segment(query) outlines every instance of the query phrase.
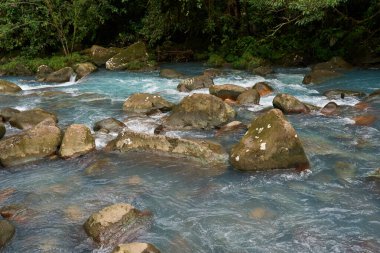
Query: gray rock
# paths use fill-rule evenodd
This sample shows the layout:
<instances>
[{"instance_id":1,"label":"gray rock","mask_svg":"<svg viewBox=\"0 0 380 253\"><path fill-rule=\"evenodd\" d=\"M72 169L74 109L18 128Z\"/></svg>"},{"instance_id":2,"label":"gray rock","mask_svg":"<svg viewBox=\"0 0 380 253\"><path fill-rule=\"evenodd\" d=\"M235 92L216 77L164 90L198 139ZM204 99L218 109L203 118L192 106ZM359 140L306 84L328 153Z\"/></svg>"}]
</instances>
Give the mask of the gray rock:
<instances>
[{"instance_id":1,"label":"gray rock","mask_svg":"<svg viewBox=\"0 0 380 253\"><path fill-rule=\"evenodd\" d=\"M193 90L205 88L209 88L210 86L214 85L213 79L210 76L206 75L202 75L200 76L194 77L183 80L178 84L177 89L181 92L188 92Z\"/></svg>"},{"instance_id":2,"label":"gray rock","mask_svg":"<svg viewBox=\"0 0 380 253\"><path fill-rule=\"evenodd\" d=\"M93 128L94 131L98 131L113 132L120 132L125 126L125 124L124 123L113 118L108 118L100 121L96 122Z\"/></svg>"},{"instance_id":3,"label":"gray rock","mask_svg":"<svg viewBox=\"0 0 380 253\"><path fill-rule=\"evenodd\" d=\"M86 126L81 124L73 124L68 127L65 132L63 138L62 142L60 147L59 154L63 159L74 158L83 155L95 150L95 140L91 133L90 129Z\"/></svg>"}]
</instances>

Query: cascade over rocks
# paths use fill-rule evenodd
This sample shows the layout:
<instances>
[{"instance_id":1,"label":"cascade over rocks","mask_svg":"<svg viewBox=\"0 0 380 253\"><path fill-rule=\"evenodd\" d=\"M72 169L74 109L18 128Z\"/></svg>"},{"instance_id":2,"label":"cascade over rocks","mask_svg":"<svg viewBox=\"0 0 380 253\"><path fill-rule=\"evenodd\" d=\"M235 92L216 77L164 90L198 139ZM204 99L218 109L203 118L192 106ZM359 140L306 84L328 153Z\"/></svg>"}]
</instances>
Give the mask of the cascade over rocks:
<instances>
[{"instance_id":1,"label":"cascade over rocks","mask_svg":"<svg viewBox=\"0 0 380 253\"><path fill-rule=\"evenodd\" d=\"M76 79L78 80L88 75L97 70L97 68L94 64L87 62L85 63L80 63L75 65L74 68L75 73L77 74Z\"/></svg>"},{"instance_id":2,"label":"cascade over rocks","mask_svg":"<svg viewBox=\"0 0 380 253\"><path fill-rule=\"evenodd\" d=\"M9 222L5 220L0 220L0 249L8 242L11 240L15 232L15 227Z\"/></svg>"},{"instance_id":3,"label":"cascade over rocks","mask_svg":"<svg viewBox=\"0 0 380 253\"><path fill-rule=\"evenodd\" d=\"M207 140L200 140L176 138L162 135L153 135L135 132L128 130L124 130L116 139L108 144L106 150L126 152L135 151L142 151L156 152L159 154L164 154L173 156L189 158L206 165L225 166L228 157L221 145Z\"/></svg>"},{"instance_id":4,"label":"cascade over rocks","mask_svg":"<svg viewBox=\"0 0 380 253\"><path fill-rule=\"evenodd\" d=\"M231 152L230 161L235 168L239 170L250 171L254 171L276 169L284 169L291 168L304 169L309 167L309 162L306 156L301 142L298 137L296 132L290 123L286 119L282 112L277 109L273 109L253 120L249 129L239 143L234 146Z\"/></svg>"},{"instance_id":5,"label":"cascade over rocks","mask_svg":"<svg viewBox=\"0 0 380 253\"><path fill-rule=\"evenodd\" d=\"M104 208L101 210L92 214L84 224L84 230L94 241L104 245L104 244L111 245L119 243L138 236L135 233L143 226L149 225L150 215L148 215L129 204L123 203L118 203Z\"/></svg>"},{"instance_id":6,"label":"cascade over rocks","mask_svg":"<svg viewBox=\"0 0 380 253\"><path fill-rule=\"evenodd\" d=\"M308 84L313 83L315 84L320 83L329 79L337 77L341 75L342 75L342 71L346 71L351 69L353 65L351 65L345 61L340 57L333 57L333 58L326 62L316 64L316 65L312 67L312 71L304 77L303 82L303 84Z\"/></svg>"},{"instance_id":7,"label":"cascade over rocks","mask_svg":"<svg viewBox=\"0 0 380 253\"><path fill-rule=\"evenodd\" d=\"M185 76L185 75L175 70L171 69L161 69L160 72L160 77L174 79L180 78L184 78Z\"/></svg>"},{"instance_id":8,"label":"cascade over rocks","mask_svg":"<svg viewBox=\"0 0 380 253\"><path fill-rule=\"evenodd\" d=\"M124 49L120 50L120 52L109 59L106 63L106 68L109 70L140 70L154 67L149 61L149 55L147 51L146 45L142 42L137 42Z\"/></svg>"},{"instance_id":9,"label":"cascade over rocks","mask_svg":"<svg viewBox=\"0 0 380 253\"><path fill-rule=\"evenodd\" d=\"M257 90L261 97L263 97L272 93L273 93L274 90L268 83L264 82L259 82L257 83L251 88Z\"/></svg>"},{"instance_id":10,"label":"cascade over rocks","mask_svg":"<svg viewBox=\"0 0 380 253\"><path fill-rule=\"evenodd\" d=\"M15 135L0 140L0 164L6 167L18 165L38 160L55 154L62 140L61 130L56 125L55 120L48 118L32 128Z\"/></svg>"},{"instance_id":11,"label":"cascade over rocks","mask_svg":"<svg viewBox=\"0 0 380 253\"><path fill-rule=\"evenodd\" d=\"M213 85L209 87L209 92L210 94L218 97L224 100L227 99L236 100L239 95L246 91L246 88L237 85L229 84L226 84L222 85Z\"/></svg>"},{"instance_id":12,"label":"cascade over rocks","mask_svg":"<svg viewBox=\"0 0 380 253\"><path fill-rule=\"evenodd\" d=\"M166 119L163 124L167 129L211 129L222 125L232 120L237 115L233 108L224 102L219 98L215 96L207 94L193 94L186 97L181 101L179 105L175 106L171 114Z\"/></svg>"},{"instance_id":13,"label":"cascade over rocks","mask_svg":"<svg viewBox=\"0 0 380 253\"><path fill-rule=\"evenodd\" d=\"M35 126L41 122L47 119L52 119L56 124L58 121L58 119L55 114L51 113L39 108L38 108L30 110L24 111L17 113L15 113L9 120L9 122L13 128L14 127L24 130Z\"/></svg>"},{"instance_id":14,"label":"cascade over rocks","mask_svg":"<svg viewBox=\"0 0 380 253\"><path fill-rule=\"evenodd\" d=\"M60 156L65 159L70 158L74 158L88 153L95 150L95 140L91 133L90 129L86 126L81 124L73 124L68 127L65 132L63 138L59 153Z\"/></svg>"},{"instance_id":15,"label":"cascade over rocks","mask_svg":"<svg viewBox=\"0 0 380 253\"><path fill-rule=\"evenodd\" d=\"M54 72L53 72L49 74L44 78L40 81L49 82L62 83L70 81L71 77L74 73L74 70L70 67L66 67Z\"/></svg>"},{"instance_id":16,"label":"cascade over rocks","mask_svg":"<svg viewBox=\"0 0 380 253\"><path fill-rule=\"evenodd\" d=\"M153 245L149 243L133 242L134 243L125 244L121 244L116 247L113 251L112 253L160 253L160 251Z\"/></svg>"},{"instance_id":17,"label":"cascade over rocks","mask_svg":"<svg viewBox=\"0 0 380 253\"><path fill-rule=\"evenodd\" d=\"M310 113L310 108L302 102L300 101L296 98L288 94L277 94L273 101L273 106L278 109L280 109L283 113L288 114Z\"/></svg>"},{"instance_id":18,"label":"cascade over rocks","mask_svg":"<svg viewBox=\"0 0 380 253\"><path fill-rule=\"evenodd\" d=\"M93 128L94 131L101 131L109 133L110 132L120 132L126 125L122 122L116 119L112 118L109 118L96 122Z\"/></svg>"},{"instance_id":19,"label":"cascade over rocks","mask_svg":"<svg viewBox=\"0 0 380 253\"><path fill-rule=\"evenodd\" d=\"M189 92L193 90L205 88L209 88L210 86L214 85L213 78L208 75L201 75L196 77L188 78L183 80L178 84L177 89L178 90L181 92Z\"/></svg>"},{"instance_id":20,"label":"cascade over rocks","mask_svg":"<svg viewBox=\"0 0 380 253\"><path fill-rule=\"evenodd\" d=\"M237 103L240 105L249 105L254 104L258 105L260 101L260 96L259 92L255 89L249 89L241 93L237 98Z\"/></svg>"},{"instance_id":21,"label":"cascade over rocks","mask_svg":"<svg viewBox=\"0 0 380 253\"><path fill-rule=\"evenodd\" d=\"M123 105L123 110L128 113L137 114L148 114L153 113L157 111L166 112L171 110L174 105L163 98L159 95L158 94L140 93L136 93L127 98Z\"/></svg>"},{"instance_id":22,"label":"cascade over rocks","mask_svg":"<svg viewBox=\"0 0 380 253\"><path fill-rule=\"evenodd\" d=\"M13 83L6 80L1 80L0 78L0 94L16 93L22 90L19 86Z\"/></svg>"}]
</instances>

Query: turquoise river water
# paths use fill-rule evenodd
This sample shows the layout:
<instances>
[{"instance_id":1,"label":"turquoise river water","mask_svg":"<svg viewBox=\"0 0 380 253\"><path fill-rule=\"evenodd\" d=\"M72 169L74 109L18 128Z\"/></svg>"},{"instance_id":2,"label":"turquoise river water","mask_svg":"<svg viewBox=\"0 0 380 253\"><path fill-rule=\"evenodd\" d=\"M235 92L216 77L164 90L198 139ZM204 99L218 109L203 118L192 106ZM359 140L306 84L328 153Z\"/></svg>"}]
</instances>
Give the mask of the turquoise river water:
<instances>
[{"instance_id":1,"label":"turquoise river water","mask_svg":"<svg viewBox=\"0 0 380 253\"><path fill-rule=\"evenodd\" d=\"M251 252L380 252L380 183L366 178L380 166L380 119L370 126L356 126L352 118L359 115L371 115L380 116L380 104L374 103L364 111L352 109L344 110L339 116L325 116L317 112L304 115L287 116L303 142L306 153L311 163L311 169L300 174L290 170L253 173L242 173L230 167L223 171L203 167L183 159L170 158L146 153L107 153L100 151L114 135L96 134L97 152L72 160L47 160L10 169L0 169L0 192L6 192L0 200L0 207L12 204L24 205L26 209L11 221L16 227L16 234L10 243L3 249L3 253L24 252L112 252L110 247L95 244L85 234L82 225L90 214L110 204L121 202L131 203L139 209L151 211L154 216L151 226L138 234L134 240L151 242L163 252L173 253L182 252L246 253ZM12 107L23 110L39 107L58 114L61 129L73 123L83 123L91 128L96 121L109 117L125 121L128 127L136 131L152 133L160 118L156 116L143 118L129 117L122 110L123 101L130 95L137 92L158 93L169 100L176 103L189 94L176 91L178 79L170 80L159 77L158 71L146 73L114 72L101 70L77 82L71 82L59 85L39 83L29 78L7 78L21 86L24 91L19 96L0 95L0 107ZM302 77L309 69L277 69L275 74L265 78L238 71L229 70L226 75L213 80L217 84L231 83L251 88L258 81L267 81L279 92L285 92L297 96L300 100L321 106L330 101L321 94L326 90L336 88L352 89L369 93L380 88L380 70L354 70L341 77L319 85L302 85ZM215 131L194 131L188 132L172 131L169 135L211 139L221 143L227 150L243 136L244 132L239 131L229 134L215 135ZM259 106L237 108L238 120L248 123L258 115L260 110L271 105L274 95L262 98ZM205 68L199 64L174 64L166 66L191 75L200 74ZM352 106L361 101L353 98L336 99L337 104ZM19 132L7 125L7 136ZM47 91L63 91L59 94L42 95ZM95 169L89 170L94 163L99 164Z\"/></svg>"}]
</instances>

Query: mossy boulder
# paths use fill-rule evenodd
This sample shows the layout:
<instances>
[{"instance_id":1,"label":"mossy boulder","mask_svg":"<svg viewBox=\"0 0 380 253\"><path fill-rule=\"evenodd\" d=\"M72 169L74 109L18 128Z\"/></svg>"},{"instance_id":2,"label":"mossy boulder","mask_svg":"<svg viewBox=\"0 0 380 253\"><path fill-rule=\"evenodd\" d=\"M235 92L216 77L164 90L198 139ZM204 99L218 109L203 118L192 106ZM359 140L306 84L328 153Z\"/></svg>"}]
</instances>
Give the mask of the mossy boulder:
<instances>
[{"instance_id":1,"label":"mossy boulder","mask_svg":"<svg viewBox=\"0 0 380 253\"><path fill-rule=\"evenodd\" d=\"M172 69L161 69L160 72L160 77L172 79L183 78L186 76L184 74Z\"/></svg>"},{"instance_id":2,"label":"mossy boulder","mask_svg":"<svg viewBox=\"0 0 380 253\"><path fill-rule=\"evenodd\" d=\"M136 93L127 98L123 105L123 110L128 113L133 114L149 114L153 113L157 111L166 112L171 110L174 105L163 98L159 95L158 94L140 93Z\"/></svg>"},{"instance_id":3,"label":"mossy boulder","mask_svg":"<svg viewBox=\"0 0 380 253\"><path fill-rule=\"evenodd\" d=\"M332 57L329 61L320 63L317 64L312 67L313 70L331 70L335 71L340 70L348 70L352 69L352 65L344 60L342 57L340 57L334 56L336 57Z\"/></svg>"},{"instance_id":4,"label":"mossy boulder","mask_svg":"<svg viewBox=\"0 0 380 253\"><path fill-rule=\"evenodd\" d=\"M24 111L17 113L15 113L9 120L9 122L13 128L14 127L24 130L35 126L41 122L47 119L51 119L55 122L57 123L58 119L55 114L51 113L39 108L38 108L30 110Z\"/></svg>"},{"instance_id":5,"label":"mossy boulder","mask_svg":"<svg viewBox=\"0 0 380 253\"><path fill-rule=\"evenodd\" d=\"M310 113L310 108L296 98L295 97L288 94L278 94L273 100L273 106L278 109L280 109L283 113L288 114Z\"/></svg>"},{"instance_id":6,"label":"mossy boulder","mask_svg":"<svg viewBox=\"0 0 380 253\"><path fill-rule=\"evenodd\" d=\"M146 68L151 67L151 63L149 60L149 55L147 51L146 45L142 42L137 42L122 50L117 54L111 58L106 62L106 68L110 70L138 70Z\"/></svg>"},{"instance_id":7,"label":"mossy boulder","mask_svg":"<svg viewBox=\"0 0 380 253\"><path fill-rule=\"evenodd\" d=\"M224 100L225 99L229 99L236 100L239 95L246 91L246 88L237 85L229 84L225 84L223 85L214 85L209 87L209 92L210 94L218 97Z\"/></svg>"},{"instance_id":8,"label":"mossy boulder","mask_svg":"<svg viewBox=\"0 0 380 253\"><path fill-rule=\"evenodd\" d=\"M20 92L22 89L17 85L9 81L5 80L0 80L0 94L7 94Z\"/></svg>"},{"instance_id":9,"label":"mossy boulder","mask_svg":"<svg viewBox=\"0 0 380 253\"><path fill-rule=\"evenodd\" d=\"M48 118L32 128L15 135L0 140L0 163L6 167L18 165L38 160L55 154L62 140L61 130L56 126L55 121L50 118Z\"/></svg>"},{"instance_id":10,"label":"mossy boulder","mask_svg":"<svg viewBox=\"0 0 380 253\"><path fill-rule=\"evenodd\" d=\"M116 119L112 118L108 118L100 121L96 122L93 128L94 131L100 131L109 133L110 132L120 132L125 126L126 125L122 122Z\"/></svg>"},{"instance_id":11,"label":"mossy boulder","mask_svg":"<svg viewBox=\"0 0 380 253\"><path fill-rule=\"evenodd\" d=\"M76 79L78 80L96 71L97 69L97 67L93 64L89 62L85 62L87 63L80 63L75 65L74 68L75 73L77 74Z\"/></svg>"},{"instance_id":12,"label":"mossy boulder","mask_svg":"<svg viewBox=\"0 0 380 253\"><path fill-rule=\"evenodd\" d=\"M281 111L277 109L273 109L253 120L249 129L239 143L234 146L231 152L230 161L234 168L245 171L256 171L276 169L286 169L291 168L304 169L309 167L309 162L304 151L302 144L296 132L290 123L286 119Z\"/></svg>"},{"instance_id":13,"label":"mossy boulder","mask_svg":"<svg viewBox=\"0 0 380 253\"><path fill-rule=\"evenodd\" d=\"M232 120L236 115L234 109L219 98L215 96L207 94L192 94L192 95L185 97L173 110L171 114L164 122L164 127L171 129L211 129L222 125Z\"/></svg>"},{"instance_id":14,"label":"mossy boulder","mask_svg":"<svg viewBox=\"0 0 380 253\"><path fill-rule=\"evenodd\" d=\"M70 81L71 78L74 74L74 70L70 67L65 67L49 74L44 78L43 77L42 81L47 82L62 83Z\"/></svg>"},{"instance_id":15,"label":"mossy boulder","mask_svg":"<svg viewBox=\"0 0 380 253\"><path fill-rule=\"evenodd\" d=\"M113 251L112 253L160 253L160 251L153 245L149 243L133 242L134 243L125 244L121 244L116 247Z\"/></svg>"},{"instance_id":16,"label":"mossy boulder","mask_svg":"<svg viewBox=\"0 0 380 253\"><path fill-rule=\"evenodd\" d=\"M334 78L341 76L343 71L351 70L352 66L350 64L345 61L340 57L333 57L333 58L326 62L315 64L317 65L313 66L311 72L306 75L305 76L303 80L303 84L312 84L310 83L317 84L323 82L329 79Z\"/></svg>"},{"instance_id":17,"label":"mossy boulder","mask_svg":"<svg viewBox=\"0 0 380 253\"><path fill-rule=\"evenodd\" d=\"M137 209L133 206L129 204L123 203L119 203L109 206L108 206L97 212L92 214L87 220L84 224L84 230L94 241L99 243L103 245L110 245L119 243L130 237L135 237L135 234L141 226L147 223L150 217L146 215L141 211Z\"/></svg>"},{"instance_id":18,"label":"mossy boulder","mask_svg":"<svg viewBox=\"0 0 380 253\"><path fill-rule=\"evenodd\" d=\"M50 74L54 72L54 70L50 67L46 65L40 65L37 70L36 74L36 78L38 81L42 81Z\"/></svg>"},{"instance_id":19,"label":"mossy boulder","mask_svg":"<svg viewBox=\"0 0 380 253\"><path fill-rule=\"evenodd\" d=\"M255 89L249 89L241 93L237 98L237 103L240 105L246 105L259 104L260 100L260 96L259 92Z\"/></svg>"},{"instance_id":20,"label":"mossy boulder","mask_svg":"<svg viewBox=\"0 0 380 253\"><path fill-rule=\"evenodd\" d=\"M208 88L213 85L214 85L213 78L208 75L201 75L196 77L188 78L183 80L178 84L177 89L178 90L181 92L189 92L193 90L199 89Z\"/></svg>"},{"instance_id":21,"label":"mossy boulder","mask_svg":"<svg viewBox=\"0 0 380 253\"><path fill-rule=\"evenodd\" d=\"M268 83L264 82L258 82L251 88L257 90L261 97L263 97L273 93L274 91L274 90Z\"/></svg>"},{"instance_id":22,"label":"mossy boulder","mask_svg":"<svg viewBox=\"0 0 380 253\"><path fill-rule=\"evenodd\" d=\"M84 53L88 55L93 63L98 66L104 66L108 60L117 54L122 50L121 48L109 47L111 48L106 48L96 45L94 45L90 48L85 50Z\"/></svg>"},{"instance_id":23,"label":"mossy boulder","mask_svg":"<svg viewBox=\"0 0 380 253\"><path fill-rule=\"evenodd\" d=\"M6 132L6 129L3 123L0 122L0 139L2 139Z\"/></svg>"},{"instance_id":24,"label":"mossy boulder","mask_svg":"<svg viewBox=\"0 0 380 253\"><path fill-rule=\"evenodd\" d=\"M200 140L176 138L160 135L154 135L134 132L129 130L125 130L113 141L108 145L106 149L124 152L138 151L143 152L155 152L159 154L167 155L177 157L182 157L187 158L208 166L225 166L228 156L220 144L205 140Z\"/></svg>"},{"instance_id":25,"label":"mossy boulder","mask_svg":"<svg viewBox=\"0 0 380 253\"><path fill-rule=\"evenodd\" d=\"M9 222L5 220L0 220L0 249L8 242L10 241L15 233L15 227Z\"/></svg>"},{"instance_id":26,"label":"mossy boulder","mask_svg":"<svg viewBox=\"0 0 380 253\"><path fill-rule=\"evenodd\" d=\"M59 155L64 159L73 158L83 155L95 150L95 140L91 133L90 129L86 126L81 124L73 124L68 127L65 132L63 138L61 146L59 151Z\"/></svg>"},{"instance_id":27,"label":"mossy boulder","mask_svg":"<svg viewBox=\"0 0 380 253\"><path fill-rule=\"evenodd\" d=\"M2 121L7 122L14 116L16 116L14 115L20 112L20 111L16 109L7 107L8 108L4 108L0 109L0 117L4 120Z\"/></svg>"}]
</instances>

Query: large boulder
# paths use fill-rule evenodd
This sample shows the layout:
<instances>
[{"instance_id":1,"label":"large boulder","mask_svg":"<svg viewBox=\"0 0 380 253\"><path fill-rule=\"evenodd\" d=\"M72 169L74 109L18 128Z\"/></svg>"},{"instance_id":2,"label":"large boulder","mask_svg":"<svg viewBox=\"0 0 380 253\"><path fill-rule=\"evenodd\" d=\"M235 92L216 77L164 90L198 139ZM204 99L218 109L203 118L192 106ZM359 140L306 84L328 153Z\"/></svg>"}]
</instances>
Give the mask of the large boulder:
<instances>
[{"instance_id":1,"label":"large boulder","mask_svg":"<svg viewBox=\"0 0 380 253\"><path fill-rule=\"evenodd\" d=\"M153 245L149 243L133 242L134 243L125 244L121 244L116 247L113 251L112 253L160 253L160 251Z\"/></svg>"},{"instance_id":2,"label":"large boulder","mask_svg":"<svg viewBox=\"0 0 380 253\"><path fill-rule=\"evenodd\" d=\"M111 132L120 132L126 125L122 122L113 118L108 118L100 121L96 122L93 128L94 131Z\"/></svg>"},{"instance_id":3,"label":"large boulder","mask_svg":"<svg viewBox=\"0 0 380 253\"><path fill-rule=\"evenodd\" d=\"M74 74L74 70L70 67L65 67L57 71L50 73L41 81L48 82L62 83L70 81L71 78Z\"/></svg>"},{"instance_id":4,"label":"large boulder","mask_svg":"<svg viewBox=\"0 0 380 253\"><path fill-rule=\"evenodd\" d=\"M141 226L147 223L150 217L145 214L141 211L129 204L124 203L114 204L115 205L108 206L97 212L92 214L87 220L84 224L84 228L86 232L94 241L103 244L101 245L107 244L109 245L121 242L131 237L135 237L135 234Z\"/></svg>"},{"instance_id":5,"label":"large boulder","mask_svg":"<svg viewBox=\"0 0 380 253\"><path fill-rule=\"evenodd\" d=\"M217 127L226 123L232 120L236 115L236 113L233 108L224 102L219 98L212 95L206 94L192 94L192 95L185 97L173 110L171 114L164 122L164 126L170 129L211 129Z\"/></svg>"},{"instance_id":6,"label":"large boulder","mask_svg":"<svg viewBox=\"0 0 380 253\"><path fill-rule=\"evenodd\" d=\"M309 84L313 83L315 84L320 83L329 79L341 76L341 73L336 72L331 70L322 70L317 69L319 70L312 70L309 74L305 75L304 79L303 80L303 84Z\"/></svg>"},{"instance_id":7,"label":"large boulder","mask_svg":"<svg viewBox=\"0 0 380 253\"><path fill-rule=\"evenodd\" d=\"M259 92L255 89L248 89L239 95L237 99L237 103L240 105L246 105L259 104L260 100L260 96Z\"/></svg>"},{"instance_id":8,"label":"large boulder","mask_svg":"<svg viewBox=\"0 0 380 253\"><path fill-rule=\"evenodd\" d=\"M188 92L193 90L205 88L209 88L210 86L214 85L213 78L208 75L201 75L196 77L188 78L183 80L178 84L177 89L178 90L181 92Z\"/></svg>"},{"instance_id":9,"label":"large boulder","mask_svg":"<svg viewBox=\"0 0 380 253\"><path fill-rule=\"evenodd\" d=\"M309 167L309 162L306 156L301 142L298 137L296 132L290 123L286 119L281 111L277 109L273 109L253 120L249 129L239 143L234 146L231 152L230 161L233 166L237 169L247 171L254 171L276 169L284 169L291 168L304 169Z\"/></svg>"},{"instance_id":10,"label":"large boulder","mask_svg":"<svg viewBox=\"0 0 380 253\"><path fill-rule=\"evenodd\" d=\"M216 143L205 140L199 140L175 138L162 135L152 135L143 133L139 133L127 130L119 134L119 136L107 146L106 150L111 150L125 152L137 151L146 152L157 152L157 153L171 156L184 157L202 163L200 164L215 166L225 166L228 157L224 151L221 145Z\"/></svg>"},{"instance_id":11,"label":"large boulder","mask_svg":"<svg viewBox=\"0 0 380 253\"><path fill-rule=\"evenodd\" d=\"M117 54L111 58L106 62L106 68L110 70L125 70L123 69L132 70L139 70L144 68L153 67L149 65L149 55L146 47L143 42L137 42L122 50Z\"/></svg>"},{"instance_id":12,"label":"large boulder","mask_svg":"<svg viewBox=\"0 0 380 253\"><path fill-rule=\"evenodd\" d=\"M40 65L37 70L36 77L37 80L40 81L44 81L45 78L50 74L54 72L54 70L50 67L46 65Z\"/></svg>"},{"instance_id":13,"label":"large boulder","mask_svg":"<svg viewBox=\"0 0 380 253\"><path fill-rule=\"evenodd\" d=\"M13 83L6 80L0 80L0 94L3 94L16 93L22 90L19 86Z\"/></svg>"},{"instance_id":14,"label":"large boulder","mask_svg":"<svg viewBox=\"0 0 380 253\"><path fill-rule=\"evenodd\" d=\"M58 122L58 119L55 114L51 113L39 108L38 108L30 110L24 111L23 111L16 113L9 119L9 123L14 127L24 130L35 126L41 122L47 119L51 119L56 122Z\"/></svg>"},{"instance_id":15,"label":"large boulder","mask_svg":"<svg viewBox=\"0 0 380 253\"><path fill-rule=\"evenodd\" d=\"M56 126L55 121L50 118L40 123L34 127L21 133L0 140L0 163L6 167L22 164L38 160L55 154L58 148L61 143L62 137L60 129Z\"/></svg>"},{"instance_id":16,"label":"large boulder","mask_svg":"<svg viewBox=\"0 0 380 253\"><path fill-rule=\"evenodd\" d=\"M278 109L280 109L283 113L288 114L310 113L310 108L296 98L288 94L278 94L273 100L273 106Z\"/></svg>"},{"instance_id":17,"label":"large boulder","mask_svg":"<svg viewBox=\"0 0 380 253\"><path fill-rule=\"evenodd\" d=\"M364 97L366 94L362 92L349 90L337 89L332 89L334 90L329 90L324 92L323 95L329 98L330 99L336 99L348 97L358 97L356 98Z\"/></svg>"},{"instance_id":18,"label":"large boulder","mask_svg":"<svg viewBox=\"0 0 380 253\"><path fill-rule=\"evenodd\" d=\"M304 77L303 82L304 84L308 84L312 83L317 84L332 78L338 77L342 75L342 71L346 71L351 69L352 67L350 64L345 61L340 57L333 57L333 58L326 62L320 63L313 66L311 72Z\"/></svg>"},{"instance_id":19,"label":"large boulder","mask_svg":"<svg viewBox=\"0 0 380 253\"><path fill-rule=\"evenodd\" d=\"M253 89L257 90L261 97L268 95L272 93L273 93L274 90L268 83L264 82L260 82L256 83L253 87Z\"/></svg>"},{"instance_id":20,"label":"large boulder","mask_svg":"<svg viewBox=\"0 0 380 253\"><path fill-rule=\"evenodd\" d=\"M113 47L107 48L102 47L97 45L93 45L90 49L85 50L84 54L85 53L90 56L91 61L98 66L104 66L108 60L120 52L123 49Z\"/></svg>"},{"instance_id":21,"label":"large boulder","mask_svg":"<svg viewBox=\"0 0 380 253\"><path fill-rule=\"evenodd\" d=\"M246 88L237 85L229 84L226 84L222 85L213 85L209 87L209 93L220 98L224 100L227 99L229 99L236 100L239 95L246 91Z\"/></svg>"},{"instance_id":22,"label":"large boulder","mask_svg":"<svg viewBox=\"0 0 380 253\"><path fill-rule=\"evenodd\" d=\"M160 95L156 94L140 93L136 93L127 98L123 105L123 110L128 113L135 114L149 114L158 111L166 112L171 110L174 105L163 98Z\"/></svg>"},{"instance_id":23,"label":"large boulder","mask_svg":"<svg viewBox=\"0 0 380 253\"><path fill-rule=\"evenodd\" d=\"M11 240L15 232L15 227L9 222L5 220L0 220L0 249L8 242Z\"/></svg>"},{"instance_id":24,"label":"large boulder","mask_svg":"<svg viewBox=\"0 0 380 253\"><path fill-rule=\"evenodd\" d=\"M0 117L5 121L3 122L7 122L14 116L16 116L14 115L20 112L20 111L16 109L7 107L8 108L4 108L0 109Z\"/></svg>"},{"instance_id":25,"label":"large boulder","mask_svg":"<svg viewBox=\"0 0 380 253\"><path fill-rule=\"evenodd\" d=\"M0 122L0 139L2 139L6 132L6 129L3 123Z\"/></svg>"},{"instance_id":26,"label":"large boulder","mask_svg":"<svg viewBox=\"0 0 380 253\"><path fill-rule=\"evenodd\" d=\"M160 77L167 78L172 78L170 79L179 78L183 78L185 75L175 70L171 69L161 69L160 72Z\"/></svg>"},{"instance_id":27,"label":"large boulder","mask_svg":"<svg viewBox=\"0 0 380 253\"><path fill-rule=\"evenodd\" d=\"M313 70L330 70L334 71L341 70L350 70L352 67L352 65L347 62L341 57L332 57L329 61L320 63L317 64L312 67Z\"/></svg>"},{"instance_id":28,"label":"large boulder","mask_svg":"<svg viewBox=\"0 0 380 253\"><path fill-rule=\"evenodd\" d=\"M90 129L86 126L81 124L73 124L68 127L65 132L59 152L59 155L63 158L67 159L68 158L74 158L88 153L95 150L95 140L91 133Z\"/></svg>"},{"instance_id":29,"label":"large boulder","mask_svg":"<svg viewBox=\"0 0 380 253\"><path fill-rule=\"evenodd\" d=\"M97 70L97 68L94 64L87 62L85 63L80 63L75 65L74 68L75 73L77 74L76 79L78 80L88 75Z\"/></svg>"}]
</instances>

